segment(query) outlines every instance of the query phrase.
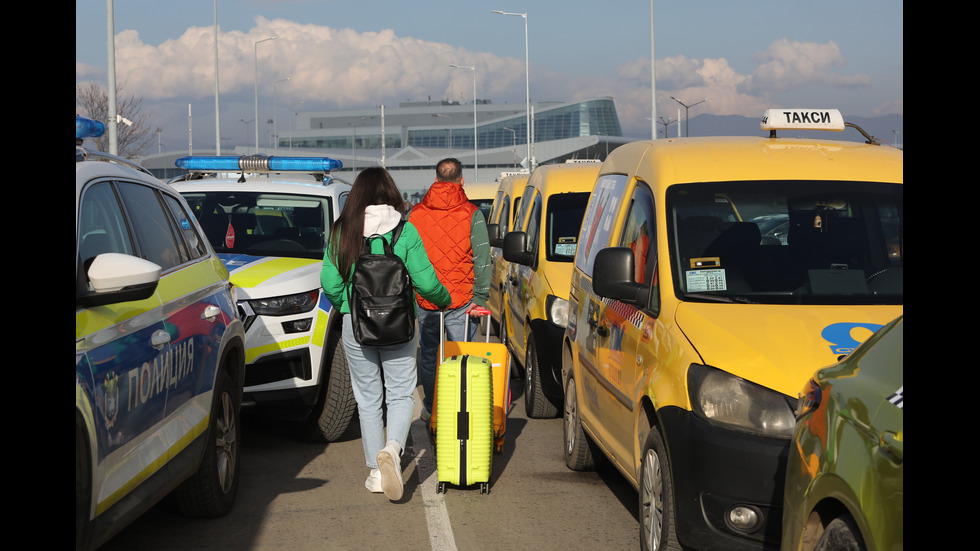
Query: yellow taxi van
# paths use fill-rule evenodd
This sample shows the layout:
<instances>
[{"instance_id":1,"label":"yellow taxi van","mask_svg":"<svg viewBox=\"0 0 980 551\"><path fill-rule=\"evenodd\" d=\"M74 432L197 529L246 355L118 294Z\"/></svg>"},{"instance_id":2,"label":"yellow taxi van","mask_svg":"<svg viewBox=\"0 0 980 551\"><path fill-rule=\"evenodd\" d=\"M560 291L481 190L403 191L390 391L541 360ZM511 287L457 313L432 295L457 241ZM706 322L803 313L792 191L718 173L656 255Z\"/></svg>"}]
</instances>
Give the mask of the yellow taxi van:
<instances>
[{"instance_id":1,"label":"yellow taxi van","mask_svg":"<svg viewBox=\"0 0 980 551\"><path fill-rule=\"evenodd\" d=\"M563 339L565 462L572 470L590 469L601 453L638 489L642 548L777 549L780 543L786 460L795 425L794 408L799 391L816 370L849 353L874 332L903 313L903 152L875 140L832 109L767 110L760 125L770 136L664 139L626 144L611 152L600 170L582 226L569 293L569 321ZM865 141L779 137L780 132L860 130Z\"/></svg>"},{"instance_id":2,"label":"yellow taxi van","mask_svg":"<svg viewBox=\"0 0 980 551\"><path fill-rule=\"evenodd\" d=\"M475 183L464 182L463 188L466 195L470 202L474 204L483 214L485 218L489 220L492 205L499 187L499 182L473 182Z\"/></svg>"},{"instance_id":3,"label":"yellow taxi van","mask_svg":"<svg viewBox=\"0 0 980 551\"><path fill-rule=\"evenodd\" d=\"M501 331L501 326L506 299L504 281L506 276L508 263L502 256L503 237L513 227L519 208L524 187L530 175L526 173L511 173L504 175L501 179L492 205L487 227L491 249L492 274L487 306L491 313L491 323L501 342L505 342L506 335Z\"/></svg>"},{"instance_id":4,"label":"yellow taxi van","mask_svg":"<svg viewBox=\"0 0 980 551\"><path fill-rule=\"evenodd\" d=\"M556 418L564 396L560 347L567 320L569 287L581 222L600 167L599 161L580 161L541 166L532 173L522 194L521 204L514 227L504 238L503 255L508 264L504 287L506 309L501 330L512 356L523 365L525 411L529 418Z\"/></svg>"}]
</instances>

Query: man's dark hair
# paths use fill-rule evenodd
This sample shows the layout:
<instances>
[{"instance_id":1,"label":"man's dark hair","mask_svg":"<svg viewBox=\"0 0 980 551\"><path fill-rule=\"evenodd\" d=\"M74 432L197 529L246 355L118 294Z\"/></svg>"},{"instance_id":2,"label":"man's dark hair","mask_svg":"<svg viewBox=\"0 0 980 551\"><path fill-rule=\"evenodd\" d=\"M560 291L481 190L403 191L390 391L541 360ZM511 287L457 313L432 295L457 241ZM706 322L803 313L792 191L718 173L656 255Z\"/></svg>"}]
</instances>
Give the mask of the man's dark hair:
<instances>
[{"instance_id":1,"label":"man's dark hair","mask_svg":"<svg viewBox=\"0 0 980 551\"><path fill-rule=\"evenodd\" d=\"M454 182L458 183L462 181L462 164L458 159L452 158L447 158L439 162L436 167L437 181L446 182Z\"/></svg>"}]
</instances>

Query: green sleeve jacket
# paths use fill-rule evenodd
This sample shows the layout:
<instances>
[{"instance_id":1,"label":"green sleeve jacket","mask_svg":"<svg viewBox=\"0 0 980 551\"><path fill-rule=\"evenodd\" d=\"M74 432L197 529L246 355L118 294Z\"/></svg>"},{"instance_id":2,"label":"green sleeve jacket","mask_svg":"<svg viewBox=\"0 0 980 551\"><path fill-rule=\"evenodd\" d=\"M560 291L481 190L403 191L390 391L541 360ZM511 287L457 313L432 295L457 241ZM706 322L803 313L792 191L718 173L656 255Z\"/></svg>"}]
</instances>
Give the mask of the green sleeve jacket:
<instances>
[{"instance_id":1,"label":"green sleeve jacket","mask_svg":"<svg viewBox=\"0 0 980 551\"><path fill-rule=\"evenodd\" d=\"M399 239L395 244L393 252L405 263L417 292L432 303L442 306L450 305L451 299L449 292L439 280L426 252L423 242L416 229L411 223L406 221ZM320 278L323 291L333 306L342 314L350 314L348 302L350 282L345 283L332 259L332 256L328 250L324 257ZM372 253L383 254L383 243L377 239L371 242ZM390 242L391 234L390 231L383 236Z\"/></svg>"}]
</instances>

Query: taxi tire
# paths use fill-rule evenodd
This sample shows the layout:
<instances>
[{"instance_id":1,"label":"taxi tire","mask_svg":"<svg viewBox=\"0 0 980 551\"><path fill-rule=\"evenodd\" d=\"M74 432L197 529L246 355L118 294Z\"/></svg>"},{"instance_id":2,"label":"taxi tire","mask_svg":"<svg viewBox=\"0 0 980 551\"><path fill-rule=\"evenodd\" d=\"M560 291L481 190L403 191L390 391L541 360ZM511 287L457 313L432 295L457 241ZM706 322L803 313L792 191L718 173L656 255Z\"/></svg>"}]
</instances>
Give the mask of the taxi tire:
<instances>
[{"instance_id":1,"label":"taxi tire","mask_svg":"<svg viewBox=\"0 0 980 551\"><path fill-rule=\"evenodd\" d=\"M525 413L530 418L556 418L559 414L559 410L543 392L540 372L541 366L546 364L540 356L534 335L529 329L527 333L526 358L524 363L525 383Z\"/></svg>"},{"instance_id":2,"label":"taxi tire","mask_svg":"<svg viewBox=\"0 0 980 551\"><path fill-rule=\"evenodd\" d=\"M578 409L577 394L574 377L568 376L565 385L563 435L563 449L566 466L573 471L590 471L595 469L596 465L597 450L582 427Z\"/></svg>"},{"instance_id":3,"label":"taxi tire","mask_svg":"<svg viewBox=\"0 0 980 551\"><path fill-rule=\"evenodd\" d=\"M645 551L678 551L682 549L677 539L674 505L674 491L670 466L664 443L658 428L654 426L648 433L643 449L638 483L639 515L639 532L641 549Z\"/></svg>"},{"instance_id":4,"label":"taxi tire","mask_svg":"<svg viewBox=\"0 0 980 551\"><path fill-rule=\"evenodd\" d=\"M332 442L337 440L347 431L355 413L357 405L354 397L346 355L339 330L330 330L327 337L325 366L328 366L328 374L325 383L325 388L321 388L319 401L311 414L310 423L313 427L311 438L317 441Z\"/></svg>"},{"instance_id":5,"label":"taxi tire","mask_svg":"<svg viewBox=\"0 0 980 551\"><path fill-rule=\"evenodd\" d=\"M854 551L865 551L867 548L860 536L860 532L855 521L851 515L846 514L836 518L828 524L822 533L813 551L835 551L839 550Z\"/></svg>"},{"instance_id":6,"label":"taxi tire","mask_svg":"<svg viewBox=\"0 0 980 551\"><path fill-rule=\"evenodd\" d=\"M236 498L240 475L241 432L240 413L240 393L236 392L227 372L219 367L215 382L211 415L205 448L200 467L197 472L178 486L173 494L179 511L185 515L195 517L218 517L226 514L231 510Z\"/></svg>"}]
</instances>

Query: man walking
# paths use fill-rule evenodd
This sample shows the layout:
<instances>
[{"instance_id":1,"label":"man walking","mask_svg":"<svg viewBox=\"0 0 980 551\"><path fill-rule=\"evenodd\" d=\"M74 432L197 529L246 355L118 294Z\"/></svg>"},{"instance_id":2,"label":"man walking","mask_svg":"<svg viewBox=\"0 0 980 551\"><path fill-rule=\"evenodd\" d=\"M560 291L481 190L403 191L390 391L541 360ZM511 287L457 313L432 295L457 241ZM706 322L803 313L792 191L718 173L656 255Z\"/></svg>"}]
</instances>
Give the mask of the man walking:
<instances>
[{"instance_id":1,"label":"man walking","mask_svg":"<svg viewBox=\"0 0 980 551\"><path fill-rule=\"evenodd\" d=\"M431 186L421 202L412 209L409 219L421 236L427 252L440 280L450 292L453 301L445 310L446 341L471 341L475 336L479 320L466 321L470 310L477 306L485 308L491 276L490 267L490 251L485 218L476 206L469 201L463 189L462 165L458 159L446 158L436 165L436 182ZM432 411L435 380L440 336L440 313L438 307L417 295L420 350L419 378L424 392L422 418L427 423Z\"/></svg>"}]
</instances>

